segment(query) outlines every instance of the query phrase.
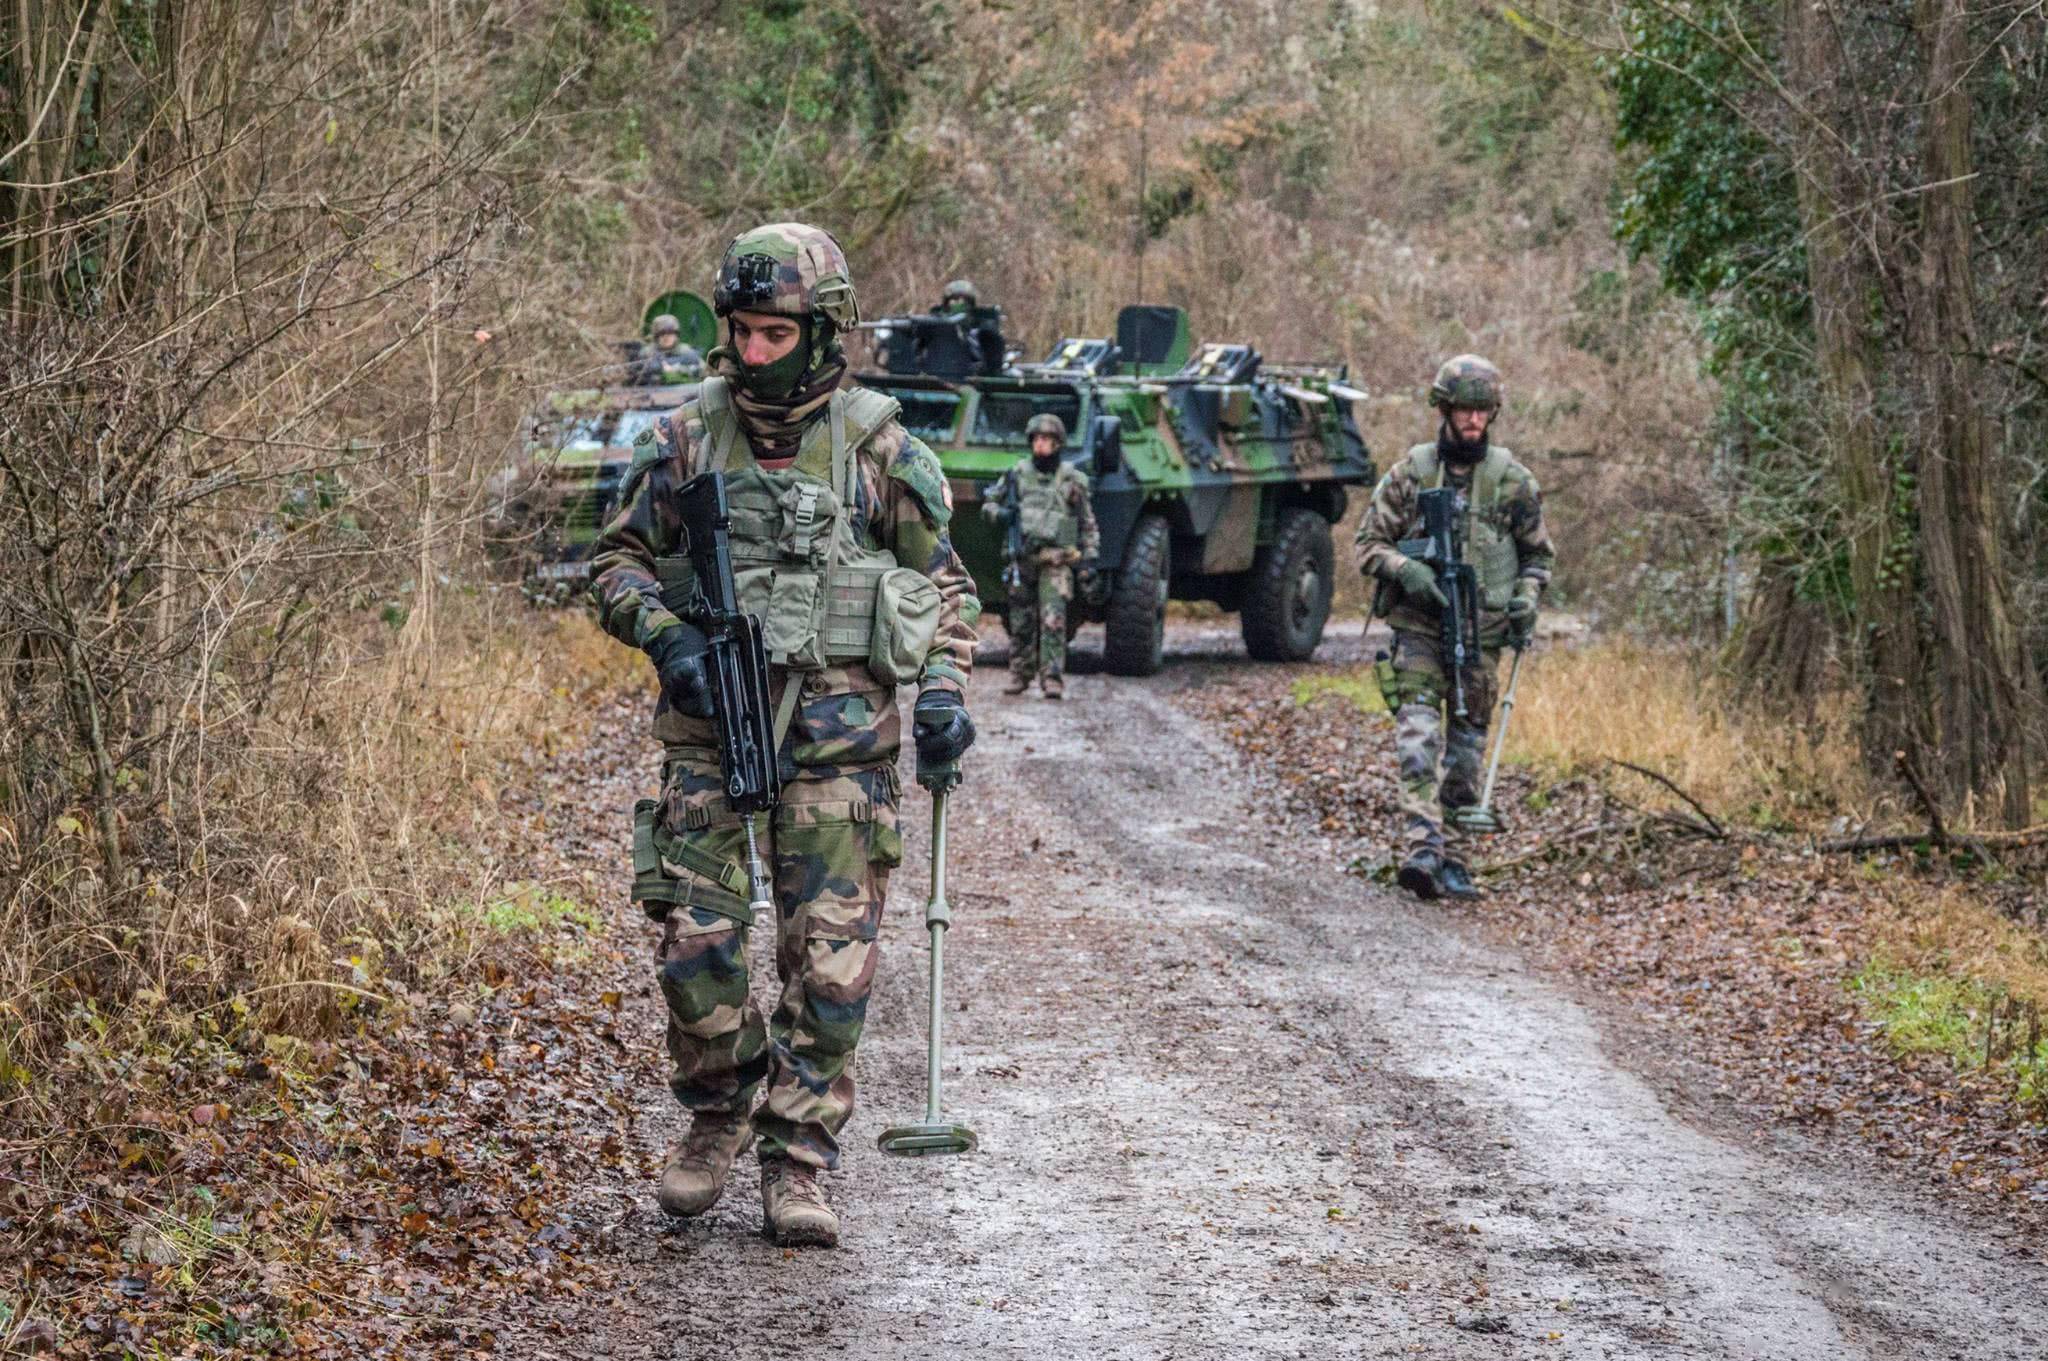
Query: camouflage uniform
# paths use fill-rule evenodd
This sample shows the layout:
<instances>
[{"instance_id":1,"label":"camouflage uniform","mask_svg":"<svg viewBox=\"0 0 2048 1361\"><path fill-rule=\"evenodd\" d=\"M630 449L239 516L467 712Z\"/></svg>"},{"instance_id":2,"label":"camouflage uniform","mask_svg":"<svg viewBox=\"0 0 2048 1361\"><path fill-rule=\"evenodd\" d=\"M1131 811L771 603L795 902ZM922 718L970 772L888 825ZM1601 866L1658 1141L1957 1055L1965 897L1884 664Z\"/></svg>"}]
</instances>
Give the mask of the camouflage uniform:
<instances>
[{"instance_id":1,"label":"camouflage uniform","mask_svg":"<svg viewBox=\"0 0 2048 1361\"><path fill-rule=\"evenodd\" d=\"M901 861L896 760L903 728L894 687L860 660L783 657L770 628L771 688L786 734L778 753L785 784L762 848L773 877L781 998L766 1018L749 999L741 826L723 799L713 720L686 715L661 696L652 731L665 750L662 790L652 826L635 830L650 846L672 903L645 896L643 905L663 926L658 954L674 1094L693 1113L745 1116L765 1089L754 1123L765 1169L773 1159L829 1170L838 1164L837 1138L854 1105L853 1060L876 967L876 938L890 869ZM782 516L733 515L734 559L771 560L794 536L840 532L808 517L835 472L835 438L842 442L846 481L826 503L849 507L843 526L856 552L914 570L936 587L937 627L917 681L921 691L965 689L980 606L947 531L951 499L936 457L895 420L895 402L851 387L838 387L805 426L795 461L785 470L762 465L734 414L731 380L708 378L698 400L665 417L638 441L618 513L599 541L592 582L604 628L623 642L642 647L679 622L661 600L656 561L679 554L677 491L692 475L716 465L733 484L786 488ZM804 252L812 229L786 224L742 237L788 247L777 288L814 272Z\"/></svg>"},{"instance_id":2,"label":"camouflage uniform","mask_svg":"<svg viewBox=\"0 0 2048 1361\"><path fill-rule=\"evenodd\" d=\"M990 519L1013 513L1020 517L1023 554L1008 563L1005 578L1008 588L1006 623L1011 643L1009 666L1013 692L1022 693L1035 674L1050 694L1062 690L1067 643L1067 611L1075 590L1075 564L1093 563L1100 553L1100 533L1093 512L1087 476L1078 466L1062 461L1049 473L1041 473L1028 455L1009 471L997 496L983 504ZM1040 415L1031 424L1048 423L1064 438L1064 426L1057 417Z\"/></svg>"},{"instance_id":3,"label":"camouflage uniform","mask_svg":"<svg viewBox=\"0 0 2048 1361\"><path fill-rule=\"evenodd\" d=\"M1386 613L1394 634L1391 693L1385 696L1395 718L1406 844L1411 852L1446 852L1443 813L1478 803L1483 746L1495 701L1500 648L1510 641L1509 605L1518 593L1537 600L1551 578L1556 555L1543 520L1540 488L1532 474L1503 446L1490 443L1478 464L1460 466L1442 458L1438 443L1417 444L1382 477L1358 528L1355 544L1359 570L1380 582L1374 611ZM1439 486L1455 488L1463 528L1461 551L1478 575L1480 655L1464 671L1466 717L1451 712L1452 692L1439 629L1440 612L1432 600L1411 601L1396 583L1406 559L1397 544L1422 533L1417 501L1420 491ZM1474 357L1463 356L1444 365L1435 397L1459 364Z\"/></svg>"}]
</instances>

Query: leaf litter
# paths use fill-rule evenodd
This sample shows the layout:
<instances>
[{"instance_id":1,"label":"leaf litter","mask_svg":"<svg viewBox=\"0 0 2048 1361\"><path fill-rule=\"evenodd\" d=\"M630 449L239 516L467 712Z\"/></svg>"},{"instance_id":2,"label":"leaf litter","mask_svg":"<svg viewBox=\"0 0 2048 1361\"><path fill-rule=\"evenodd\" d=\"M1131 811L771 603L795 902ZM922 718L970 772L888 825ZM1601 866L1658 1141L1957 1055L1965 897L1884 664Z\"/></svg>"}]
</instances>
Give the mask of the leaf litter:
<instances>
[{"instance_id":1,"label":"leaf litter","mask_svg":"<svg viewBox=\"0 0 2048 1361\"><path fill-rule=\"evenodd\" d=\"M1851 986L1896 928L1872 875L1912 876L1912 857L1817 855L1807 842L1722 828L1681 796L1650 807L1623 801L1639 790L1584 777L1551 780L1504 764L1496 796L1508 830L1476 841L1471 859L1488 894L1477 904L1444 904L1558 973L1587 984L1618 1022L1664 1040L1661 1047L1707 1069L1715 1116L1760 1137L1787 1126L1836 1145L1860 1148L1919 1183L1998 1215L2026 1240L2048 1226L2048 1111L2016 1090L2008 1070L1932 1052L1896 1053L1881 1024L1860 1010ZM1355 874L1389 886L1398 863L1399 799L1391 718L1361 709L1336 686L1295 688L1328 668L1286 667L1213 675L1183 700L1251 759L1267 814L1280 828L1321 839ZM2031 891L2007 886L2007 914L2017 918Z\"/></svg>"}]
</instances>

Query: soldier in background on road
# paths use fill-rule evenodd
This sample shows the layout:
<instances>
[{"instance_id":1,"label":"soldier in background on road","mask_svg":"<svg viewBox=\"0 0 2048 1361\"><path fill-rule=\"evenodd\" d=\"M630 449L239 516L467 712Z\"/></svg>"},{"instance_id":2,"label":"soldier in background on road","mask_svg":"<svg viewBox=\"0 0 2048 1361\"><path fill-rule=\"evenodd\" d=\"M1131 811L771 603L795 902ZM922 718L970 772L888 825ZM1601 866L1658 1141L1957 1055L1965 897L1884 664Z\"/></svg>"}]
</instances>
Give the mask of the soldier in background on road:
<instances>
[{"instance_id":1,"label":"soldier in background on road","mask_svg":"<svg viewBox=\"0 0 2048 1361\"><path fill-rule=\"evenodd\" d=\"M1062 699L1067 637L1067 610L1077 585L1091 591L1100 541L1085 472L1060 457L1068 432L1056 414L1039 413L1025 427L1032 452L1006 473L982 508L983 516L1010 529L1005 577L1009 588L1007 622L1011 641L1009 695L1023 694L1036 673L1046 699Z\"/></svg>"},{"instance_id":2,"label":"soldier in background on road","mask_svg":"<svg viewBox=\"0 0 2048 1361\"><path fill-rule=\"evenodd\" d=\"M1382 477L1355 536L1358 567L1378 582L1373 613L1386 615L1395 635L1391 658L1380 667L1384 699L1395 717L1406 851L1398 882L1423 898L1479 896L1463 858L1446 852L1445 816L1477 803L1482 751L1494 702L1499 648L1532 636L1543 590L1550 580L1556 555L1544 523L1540 490L1532 474L1505 448L1490 442L1491 427L1502 403L1502 383L1496 367L1476 355L1461 355L1443 363L1430 390L1430 403L1442 415L1436 441L1415 446ZM1467 718L1446 717L1450 680L1439 625L1444 596L1429 564L1404 556L1399 543L1422 533L1416 498L1421 491L1440 487L1455 489L1461 559L1475 567L1479 600L1479 657L1464 675Z\"/></svg>"},{"instance_id":3,"label":"soldier in background on road","mask_svg":"<svg viewBox=\"0 0 2048 1361\"><path fill-rule=\"evenodd\" d=\"M617 516L599 539L592 587L606 631L649 654L661 681L652 734L665 748L661 800L635 834L636 894L663 929L657 955L675 1097L693 1115L687 1137L670 1151L657 1198L670 1215L701 1215L719 1199L734 1160L759 1135L765 1226L780 1242L835 1245L840 1225L816 1178L839 1165L838 1135L854 1105L853 1061L876 968L876 939L889 871L903 857L898 825L899 682L918 686L913 721L920 777L958 758L975 735L963 704L980 605L948 534L951 498L937 457L899 424L895 400L848 384L840 335L860 318L844 254L826 231L782 222L735 237L719 268L712 306L728 331L697 397L636 441ZM766 1018L749 997L743 827L724 799L703 633L674 612L662 584L693 571L680 543L679 491L693 476L715 470L725 474L739 605L763 618L782 789L763 849L772 875L780 1000Z\"/></svg>"},{"instance_id":4,"label":"soldier in background on road","mask_svg":"<svg viewBox=\"0 0 2048 1361\"><path fill-rule=\"evenodd\" d=\"M703 360L696 350L681 343L679 319L673 315L665 313L654 318L651 331L651 346L642 348L632 363L631 382L636 385L649 386L698 382L703 374Z\"/></svg>"}]
</instances>

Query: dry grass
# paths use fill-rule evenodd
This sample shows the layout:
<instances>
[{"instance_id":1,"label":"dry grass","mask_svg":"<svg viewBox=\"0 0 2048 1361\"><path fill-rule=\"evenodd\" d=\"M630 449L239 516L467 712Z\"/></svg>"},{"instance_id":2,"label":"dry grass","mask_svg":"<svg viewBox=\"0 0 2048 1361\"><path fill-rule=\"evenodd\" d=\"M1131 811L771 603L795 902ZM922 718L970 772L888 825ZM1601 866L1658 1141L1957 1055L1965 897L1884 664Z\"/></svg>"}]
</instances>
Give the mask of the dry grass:
<instances>
[{"instance_id":1,"label":"dry grass","mask_svg":"<svg viewBox=\"0 0 2048 1361\"><path fill-rule=\"evenodd\" d=\"M1880 894L1886 910L1874 916L1883 954L1917 971L1971 979L1989 991L2039 1007L2048 1006L2048 939L1988 906L1972 888L1954 884L1933 886L1909 878L1887 879L1873 888Z\"/></svg>"},{"instance_id":2,"label":"dry grass","mask_svg":"<svg viewBox=\"0 0 2048 1361\"><path fill-rule=\"evenodd\" d=\"M1598 774L1668 803L1670 795L1634 773L1612 768L1609 761L1621 760L1654 769L1688 792L1718 818L1770 828L1815 828L1822 820L1869 805L1873 796L1856 755L1846 702L1826 708L1811 725L1801 726L1789 712L1746 712L1731 701L1720 681L1693 656L1678 648L1615 641L1568 649L1544 648L1529 655L1522 676L1508 742L1509 757L1555 775Z\"/></svg>"},{"instance_id":3,"label":"dry grass","mask_svg":"<svg viewBox=\"0 0 2048 1361\"><path fill-rule=\"evenodd\" d=\"M155 832L166 844L138 848L148 871L130 894L102 896L82 833L32 850L0 915L0 1116L16 1120L61 1099L80 1039L93 1051L162 1031L174 1038L229 1014L263 1031L314 1036L384 997L389 978L417 985L461 972L490 934L476 905L500 899L522 867L502 860L501 791L528 766L581 737L585 698L629 679L635 656L606 639L580 611L546 615L459 596L397 637L362 637L337 653L362 658L323 678L296 708L213 773L198 806L169 815Z\"/></svg>"}]
</instances>

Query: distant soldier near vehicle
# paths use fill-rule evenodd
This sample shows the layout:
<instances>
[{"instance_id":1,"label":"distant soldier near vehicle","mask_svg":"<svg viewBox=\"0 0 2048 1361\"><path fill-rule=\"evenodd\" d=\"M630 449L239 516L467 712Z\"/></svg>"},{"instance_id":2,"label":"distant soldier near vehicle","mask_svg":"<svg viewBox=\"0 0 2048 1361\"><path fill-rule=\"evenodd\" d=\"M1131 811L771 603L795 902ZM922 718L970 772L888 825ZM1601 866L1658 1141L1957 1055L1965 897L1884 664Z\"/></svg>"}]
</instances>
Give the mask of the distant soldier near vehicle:
<instances>
[{"instance_id":1,"label":"distant soldier near vehicle","mask_svg":"<svg viewBox=\"0 0 2048 1361\"><path fill-rule=\"evenodd\" d=\"M840 336L859 320L855 295L841 247L821 228L782 222L735 237L719 266L712 308L727 330L697 397L640 437L622 490L621 509L596 546L593 589L605 629L649 654L661 682L652 731L665 750L660 800L643 800L635 821L635 897L663 927L657 957L675 1096L693 1117L660 1176L659 1205L672 1216L702 1215L719 1199L734 1161L758 1135L765 1229L781 1243L836 1245L841 1227L817 1180L840 1162L838 1136L854 1105L853 1062L876 969L876 939L890 870L901 861L898 683L917 685L913 722L919 782L947 779L975 733L963 705L980 605L948 534L951 498L937 458L899 423L896 400L849 384ZM749 999L747 939L771 891L780 1000L768 1016ZM729 773L732 731L741 726L774 752L770 797L740 808ZM750 667L729 681L733 617L756 616L765 681ZM765 703L735 716L732 692L759 689ZM771 801L759 855L750 854L757 811ZM714 584L724 604L704 604Z\"/></svg>"},{"instance_id":2,"label":"distant soldier near vehicle","mask_svg":"<svg viewBox=\"0 0 2048 1361\"><path fill-rule=\"evenodd\" d=\"M936 314L959 315L969 313L979 307L979 292L972 280L956 279L946 285L939 304L931 309Z\"/></svg>"},{"instance_id":3,"label":"distant soldier near vehicle","mask_svg":"<svg viewBox=\"0 0 2048 1361\"><path fill-rule=\"evenodd\" d=\"M1006 342L1003 334L1004 314L999 306L982 306L978 289L972 280L962 278L950 281L944 288L940 303L931 309L931 315L957 318L963 337L972 347L982 373L991 374L1002 372L1006 358Z\"/></svg>"},{"instance_id":4,"label":"distant soldier near vehicle","mask_svg":"<svg viewBox=\"0 0 2048 1361\"><path fill-rule=\"evenodd\" d=\"M1383 695L1395 718L1406 852L1398 873L1399 884L1424 898L1479 896L1464 857L1452 852L1463 839L1456 814L1479 801L1479 775L1502 645L1523 646L1533 633L1542 594L1551 577L1556 555L1543 520L1540 490L1533 475L1489 435L1503 400L1500 373L1485 359L1467 353L1442 364L1428 395L1441 420L1436 441L1415 446L1381 478L1355 538L1359 569L1377 582L1373 612L1390 620L1395 643L1377 667ZM1444 822L1450 821L1454 842L1447 847Z\"/></svg>"},{"instance_id":5,"label":"distant soldier near vehicle","mask_svg":"<svg viewBox=\"0 0 2048 1361\"><path fill-rule=\"evenodd\" d=\"M1010 678L1004 694L1023 694L1036 674L1046 699L1063 699L1068 607L1077 587L1090 592L1101 542L1085 472L1060 457L1068 431L1055 413L1033 415L1025 430L1032 451L1003 476L982 508L983 517L1006 528L1007 625L1010 636Z\"/></svg>"},{"instance_id":6,"label":"distant soldier near vehicle","mask_svg":"<svg viewBox=\"0 0 2048 1361\"><path fill-rule=\"evenodd\" d=\"M704 366L702 358L695 349L681 343L680 319L671 314L664 313L655 317L651 329L651 346L642 348L631 364L631 380L634 385L651 386L697 382L702 378Z\"/></svg>"}]
</instances>

